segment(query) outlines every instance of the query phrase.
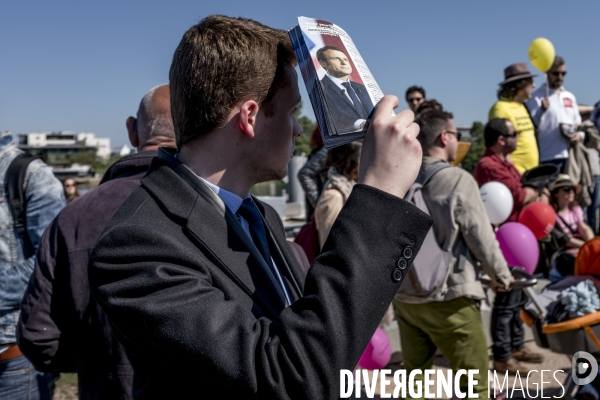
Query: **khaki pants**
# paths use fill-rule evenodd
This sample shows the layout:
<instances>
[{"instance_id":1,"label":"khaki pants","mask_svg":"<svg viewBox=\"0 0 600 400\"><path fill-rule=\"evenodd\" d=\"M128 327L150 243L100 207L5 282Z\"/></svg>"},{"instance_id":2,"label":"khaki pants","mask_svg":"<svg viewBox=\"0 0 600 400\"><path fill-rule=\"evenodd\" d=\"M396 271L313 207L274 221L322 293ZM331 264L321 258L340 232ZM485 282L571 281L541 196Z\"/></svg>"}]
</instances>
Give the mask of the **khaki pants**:
<instances>
[{"instance_id":1,"label":"khaki pants","mask_svg":"<svg viewBox=\"0 0 600 400\"><path fill-rule=\"evenodd\" d=\"M487 398L488 388L488 355L487 344L479 308L475 300L464 297L445 302L434 302L422 304L409 304L394 300L393 304L400 330L401 344L404 362L408 377L411 371L415 369L425 370L432 367L436 349L439 348L443 354L447 358L454 373L460 369L479 369L479 374L474 377L478 382L473 391L482 399ZM466 392L468 381L467 375L463 375L460 380L461 391ZM423 375L416 375L422 381Z\"/></svg>"}]
</instances>

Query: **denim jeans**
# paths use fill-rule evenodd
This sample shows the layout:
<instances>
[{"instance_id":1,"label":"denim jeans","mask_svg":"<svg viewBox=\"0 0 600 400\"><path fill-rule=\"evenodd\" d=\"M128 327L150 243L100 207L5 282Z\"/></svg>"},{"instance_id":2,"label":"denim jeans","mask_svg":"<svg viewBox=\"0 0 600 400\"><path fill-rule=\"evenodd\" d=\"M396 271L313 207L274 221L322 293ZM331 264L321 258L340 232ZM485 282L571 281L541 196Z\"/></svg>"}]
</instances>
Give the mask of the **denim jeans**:
<instances>
[{"instance_id":1,"label":"denim jeans","mask_svg":"<svg viewBox=\"0 0 600 400\"><path fill-rule=\"evenodd\" d=\"M591 198L592 202L587 208L587 213L588 223L596 236L598 233L598 229L596 217L596 210L600 205L600 176L596 175L594 177L594 188L591 188L590 193Z\"/></svg>"},{"instance_id":2,"label":"denim jeans","mask_svg":"<svg viewBox=\"0 0 600 400\"><path fill-rule=\"evenodd\" d=\"M55 382L58 378L60 374L51 374L38 372L24 356L21 356L4 362L0 362L0 400L51 400L53 396L55 386Z\"/></svg>"},{"instance_id":3,"label":"denim jeans","mask_svg":"<svg viewBox=\"0 0 600 400\"><path fill-rule=\"evenodd\" d=\"M523 323L520 318L519 313L521 308L527 301L525 293L521 290L516 289L506 292L500 292L496 293L495 300L492 311L491 328L491 334L493 342L492 350L495 361L508 361L512 356L512 351L522 349L524 338Z\"/></svg>"}]
</instances>

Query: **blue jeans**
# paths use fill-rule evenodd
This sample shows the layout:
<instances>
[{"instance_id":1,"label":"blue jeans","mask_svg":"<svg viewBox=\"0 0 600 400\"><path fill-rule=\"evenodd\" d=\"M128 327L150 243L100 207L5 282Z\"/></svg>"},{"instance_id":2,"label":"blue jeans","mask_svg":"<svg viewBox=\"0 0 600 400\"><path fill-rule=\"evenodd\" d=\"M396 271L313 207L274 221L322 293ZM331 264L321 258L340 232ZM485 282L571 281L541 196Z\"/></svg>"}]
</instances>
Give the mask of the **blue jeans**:
<instances>
[{"instance_id":1,"label":"blue jeans","mask_svg":"<svg viewBox=\"0 0 600 400\"><path fill-rule=\"evenodd\" d=\"M590 194L592 202L587 208L588 223L596 236L598 234L598 230L596 216L596 210L600 205L600 176L596 175L594 177L594 186L593 190L594 191L590 190Z\"/></svg>"},{"instance_id":2,"label":"blue jeans","mask_svg":"<svg viewBox=\"0 0 600 400\"><path fill-rule=\"evenodd\" d=\"M55 382L58 378L60 374L51 374L38 372L28 360L23 356L2 362L0 362L0 400L51 400L54 392Z\"/></svg>"}]
</instances>

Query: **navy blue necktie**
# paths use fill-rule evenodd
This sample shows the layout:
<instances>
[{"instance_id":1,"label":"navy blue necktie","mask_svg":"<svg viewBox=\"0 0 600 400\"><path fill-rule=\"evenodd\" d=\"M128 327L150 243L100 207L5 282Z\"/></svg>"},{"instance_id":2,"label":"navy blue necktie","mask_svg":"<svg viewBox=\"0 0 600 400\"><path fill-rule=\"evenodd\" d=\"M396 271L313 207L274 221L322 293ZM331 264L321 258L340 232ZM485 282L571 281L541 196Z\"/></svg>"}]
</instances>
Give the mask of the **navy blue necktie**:
<instances>
[{"instance_id":1,"label":"navy blue necktie","mask_svg":"<svg viewBox=\"0 0 600 400\"><path fill-rule=\"evenodd\" d=\"M361 119L367 119L368 115L365 111L361 101L359 99L351 85L350 82L344 82L341 84L345 87L348 94L350 98L354 104L354 107L358 113Z\"/></svg>"},{"instance_id":2,"label":"navy blue necktie","mask_svg":"<svg viewBox=\"0 0 600 400\"><path fill-rule=\"evenodd\" d=\"M287 301L277 273L270 254L266 230L262 216L251 198L249 197L244 199L237 213L249 223L250 231L252 239L262 256L269 269L267 273L271 275L277 284L276 289L285 304Z\"/></svg>"}]
</instances>

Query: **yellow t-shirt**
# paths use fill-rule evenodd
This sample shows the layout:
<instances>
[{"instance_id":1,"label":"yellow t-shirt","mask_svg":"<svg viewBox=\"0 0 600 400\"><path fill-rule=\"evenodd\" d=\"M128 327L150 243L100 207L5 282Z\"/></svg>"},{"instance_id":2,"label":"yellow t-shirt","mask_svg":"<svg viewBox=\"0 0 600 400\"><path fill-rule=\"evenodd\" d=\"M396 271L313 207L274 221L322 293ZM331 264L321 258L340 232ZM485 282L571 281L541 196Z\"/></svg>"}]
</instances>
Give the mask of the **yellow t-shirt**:
<instances>
[{"instance_id":1,"label":"yellow t-shirt","mask_svg":"<svg viewBox=\"0 0 600 400\"><path fill-rule=\"evenodd\" d=\"M539 165L539 153L535 135L535 129L525 105L520 103L503 98L494 104L489 112L489 119L498 118L502 118L510 120L519 134L516 150L510 154L510 158L520 174Z\"/></svg>"}]
</instances>

